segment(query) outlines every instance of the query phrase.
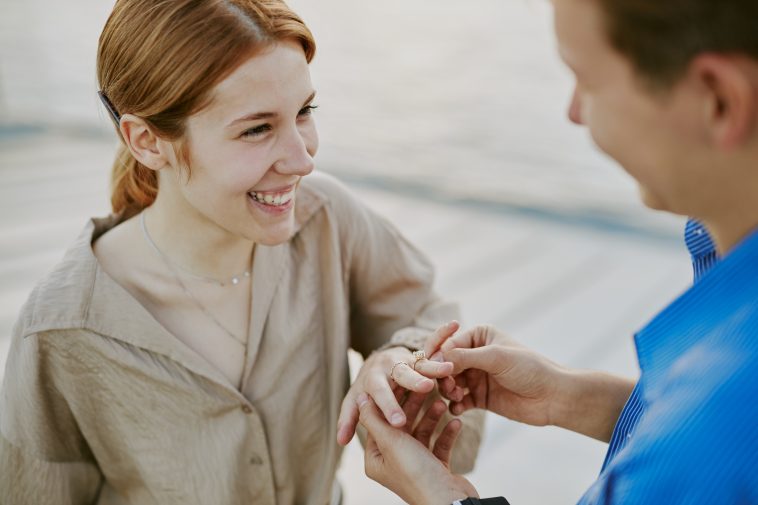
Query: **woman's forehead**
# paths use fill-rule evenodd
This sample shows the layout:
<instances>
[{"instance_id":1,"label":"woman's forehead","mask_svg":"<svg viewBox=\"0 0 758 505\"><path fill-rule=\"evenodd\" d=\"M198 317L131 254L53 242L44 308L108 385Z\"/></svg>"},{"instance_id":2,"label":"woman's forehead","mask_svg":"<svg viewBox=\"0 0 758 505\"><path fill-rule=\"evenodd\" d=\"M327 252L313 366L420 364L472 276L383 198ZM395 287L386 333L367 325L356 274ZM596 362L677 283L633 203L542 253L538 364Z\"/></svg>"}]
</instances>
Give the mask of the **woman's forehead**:
<instances>
[{"instance_id":1,"label":"woman's forehead","mask_svg":"<svg viewBox=\"0 0 758 505\"><path fill-rule=\"evenodd\" d=\"M241 113L273 112L277 109L285 108L303 101L313 92L308 64L301 45L286 42L275 44L249 57L230 74L213 88L209 105L201 113L215 119L233 119Z\"/></svg>"}]
</instances>

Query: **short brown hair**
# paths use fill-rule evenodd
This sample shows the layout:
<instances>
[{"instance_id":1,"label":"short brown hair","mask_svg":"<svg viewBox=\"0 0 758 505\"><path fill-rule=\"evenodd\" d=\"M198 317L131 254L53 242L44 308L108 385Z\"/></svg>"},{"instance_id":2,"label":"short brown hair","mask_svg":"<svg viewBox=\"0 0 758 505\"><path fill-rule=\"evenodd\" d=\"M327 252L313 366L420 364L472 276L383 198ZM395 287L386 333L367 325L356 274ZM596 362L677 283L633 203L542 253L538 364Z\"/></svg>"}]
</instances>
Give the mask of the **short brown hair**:
<instances>
[{"instance_id":1,"label":"short brown hair","mask_svg":"<svg viewBox=\"0 0 758 505\"><path fill-rule=\"evenodd\" d=\"M182 143L186 118L208 104L212 88L258 51L278 41L291 40L301 45L309 63L315 54L315 42L311 33L301 19L281 0L118 0L100 36L97 59L97 74L100 88L120 114L130 113L143 118L158 135L169 140L179 140L181 158L187 159L186 147ZM112 170L111 204L114 212L137 213L154 202L158 189L158 181L155 172L137 162L126 147L122 144Z\"/></svg>"},{"instance_id":2,"label":"short brown hair","mask_svg":"<svg viewBox=\"0 0 758 505\"><path fill-rule=\"evenodd\" d=\"M744 55L758 59L758 1L754 0L598 0L606 16L607 28L611 44L631 61L643 79L657 86L670 87L683 75L693 58L702 52L713 52Z\"/></svg>"}]
</instances>

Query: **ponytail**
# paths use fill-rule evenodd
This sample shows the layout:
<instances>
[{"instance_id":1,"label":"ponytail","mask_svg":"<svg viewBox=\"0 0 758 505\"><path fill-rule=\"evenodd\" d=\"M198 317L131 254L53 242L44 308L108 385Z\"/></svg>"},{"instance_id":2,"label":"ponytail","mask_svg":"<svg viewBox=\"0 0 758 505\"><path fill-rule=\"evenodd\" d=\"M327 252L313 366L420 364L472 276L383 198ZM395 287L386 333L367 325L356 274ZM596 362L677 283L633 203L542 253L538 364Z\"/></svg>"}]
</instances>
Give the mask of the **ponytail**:
<instances>
[{"instance_id":1,"label":"ponytail","mask_svg":"<svg viewBox=\"0 0 758 505\"><path fill-rule=\"evenodd\" d=\"M112 169L111 186L111 205L114 213L124 212L126 217L136 215L154 202L158 191L158 184L157 173L141 164L133 157L129 149L122 143L119 147Z\"/></svg>"}]
</instances>

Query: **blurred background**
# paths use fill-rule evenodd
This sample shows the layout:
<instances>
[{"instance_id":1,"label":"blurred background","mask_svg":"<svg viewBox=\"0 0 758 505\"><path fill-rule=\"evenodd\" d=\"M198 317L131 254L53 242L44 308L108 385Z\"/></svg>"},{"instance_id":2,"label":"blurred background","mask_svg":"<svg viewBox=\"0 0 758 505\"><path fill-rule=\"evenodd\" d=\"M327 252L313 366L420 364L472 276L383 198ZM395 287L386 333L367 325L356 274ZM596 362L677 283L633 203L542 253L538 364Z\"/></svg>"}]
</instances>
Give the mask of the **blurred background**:
<instances>
[{"instance_id":1,"label":"blurred background","mask_svg":"<svg viewBox=\"0 0 758 505\"><path fill-rule=\"evenodd\" d=\"M434 0L291 0L316 36L319 51L312 67L321 145L316 166L341 178L429 254L437 266L439 291L463 304L464 324L493 323L558 361L575 366L607 369L631 376L638 374L631 335L691 281L688 257L681 241L683 221L644 209L637 199L636 185L622 170L595 150L585 130L570 124L565 115L573 80L556 55L550 4L542 0ZM108 213L108 174L117 139L97 98L94 65L98 37L113 1L75 0L66 3L37 0L2 0L0 14L0 366L4 366L13 320L35 282L55 263L89 217ZM478 466L469 477L484 496L504 494L515 504L574 503L599 472L605 445L558 429L528 427L490 416ZM345 488L347 505L400 503L398 499L364 477L360 445L348 446L340 475Z\"/></svg>"}]
</instances>

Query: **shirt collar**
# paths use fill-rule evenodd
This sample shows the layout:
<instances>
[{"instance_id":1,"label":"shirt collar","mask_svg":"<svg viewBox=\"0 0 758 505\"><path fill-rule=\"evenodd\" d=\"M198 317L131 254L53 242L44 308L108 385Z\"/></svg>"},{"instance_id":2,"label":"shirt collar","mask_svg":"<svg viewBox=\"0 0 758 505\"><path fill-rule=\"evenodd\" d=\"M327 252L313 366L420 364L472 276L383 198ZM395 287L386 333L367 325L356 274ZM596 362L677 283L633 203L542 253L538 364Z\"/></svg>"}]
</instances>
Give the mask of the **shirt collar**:
<instances>
[{"instance_id":1,"label":"shirt collar","mask_svg":"<svg viewBox=\"0 0 758 505\"><path fill-rule=\"evenodd\" d=\"M643 383L654 383L666 374L676 360L705 337L713 333L720 323L740 313L744 308L752 310L758 297L758 230L754 230L739 244L716 264L695 284L660 313L635 336Z\"/></svg>"},{"instance_id":2,"label":"shirt collar","mask_svg":"<svg viewBox=\"0 0 758 505\"><path fill-rule=\"evenodd\" d=\"M118 315L138 312L150 315L131 295L100 269L91 244L98 237L121 222L125 217L119 214L90 220L56 267L37 284L22 310L15 332L23 336L45 331L82 328L139 345L145 340L156 341L155 335L138 337L139 331L131 332L132 326L127 320L110 322L113 318L118 319ZM295 210L295 220L294 237L326 203L327 197L310 184L301 184L298 188L298 200ZM278 245L271 254L261 254L265 259L281 253ZM154 326L165 334L169 335L156 321Z\"/></svg>"}]
</instances>

